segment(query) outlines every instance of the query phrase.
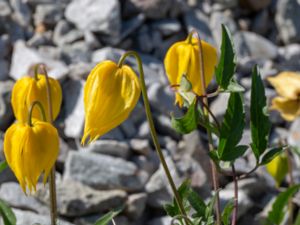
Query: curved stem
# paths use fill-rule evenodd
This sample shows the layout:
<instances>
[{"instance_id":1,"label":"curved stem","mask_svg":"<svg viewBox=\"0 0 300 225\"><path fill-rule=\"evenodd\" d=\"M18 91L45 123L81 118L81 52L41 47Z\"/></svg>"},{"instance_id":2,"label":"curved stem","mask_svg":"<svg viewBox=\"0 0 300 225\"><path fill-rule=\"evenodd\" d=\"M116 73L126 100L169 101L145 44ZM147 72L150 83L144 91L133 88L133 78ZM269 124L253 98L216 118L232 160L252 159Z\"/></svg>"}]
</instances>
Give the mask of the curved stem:
<instances>
[{"instance_id":1,"label":"curved stem","mask_svg":"<svg viewBox=\"0 0 300 225\"><path fill-rule=\"evenodd\" d=\"M236 171L233 163L232 168L233 177L234 185L234 209L232 217L232 221L231 225L236 225L237 223L238 207L238 179L236 175Z\"/></svg>"},{"instance_id":2,"label":"curved stem","mask_svg":"<svg viewBox=\"0 0 300 225\"><path fill-rule=\"evenodd\" d=\"M147 118L149 125L152 138L154 145L167 178L173 192L176 201L179 207L181 214L186 217L186 213L182 203L182 201L176 187L165 159L159 143L157 134L155 128L154 124L150 107L150 104L148 99L147 92L144 75L142 63L142 61L140 57L137 52L132 51L128 51L121 57L118 63L118 67L122 68L121 67L128 56L134 56L136 60L138 65L139 75L139 79L141 87L144 104ZM186 224L189 224L187 220L185 219Z\"/></svg>"},{"instance_id":3,"label":"curved stem","mask_svg":"<svg viewBox=\"0 0 300 225\"><path fill-rule=\"evenodd\" d=\"M200 74L200 76L203 94L203 103L208 107L203 107L204 117L205 115L205 119L209 124L209 111L206 109L209 108L207 95L206 90L206 85L205 76L204 65L203 50L200 36L196 31L192 31L189 35L189 40L191 40L193 34L196 34L197 36L199 51ZM220 201L218 189L219 189L219 184L217 171L216 166L212 160L210 160L211 170L212 171L213 187L216 194L216 207L215 205L216 215L217 225L221 225L221 216ZM213 151L214 150L213 143L212 134L210 130L206 128L206 130L208 137L209 147L209 151Z\"/></svg>"},{"instance_id":4,"label":"curved stem","mask_svg":"<svg viewBox=\"0 0 300 225\"><path fill-rule=\"evenodd\" d=\"M51 170L49 178L50 200L51 198L51 225L56 225L57 223L57 209L56 190L55 171L55 163ZM49 119L50 123L54 122L53 121L53 112L51 94L51 90L49 80L49 78L45 65L42 65L41 67L43 71L46 78L47 98L48 103Z\"/></svg>"},{"instance_id":5,"label":"curved stem","mask_svg":"<svg viewBox=\"0 0 300 225\"><path fill-rule=\"evenodd\" d=\"M45 111L42 105L39 101L34 101L31 105L29 110L28 117L28 124L29 126L33 126L32 121L32 116L33 110L35 106L39 106L38 107L40 110L40 112L42 116L43 121L47 122L46 121L46 116Z\"/></svg>"}]
</instances>

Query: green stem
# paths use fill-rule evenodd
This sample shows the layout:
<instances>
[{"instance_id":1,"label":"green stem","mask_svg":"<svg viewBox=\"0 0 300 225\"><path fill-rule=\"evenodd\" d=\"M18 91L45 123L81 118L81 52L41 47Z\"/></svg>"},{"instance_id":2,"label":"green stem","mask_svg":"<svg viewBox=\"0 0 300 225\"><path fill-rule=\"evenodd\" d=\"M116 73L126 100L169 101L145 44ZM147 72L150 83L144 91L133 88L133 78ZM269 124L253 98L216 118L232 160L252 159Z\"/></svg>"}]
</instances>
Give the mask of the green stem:
<instances>
[{"instance_id":1,"label":"green stem","mask_svg":"<svg viewBox=\"0 0 300 225\"><path fill-rule=\"evenodd\" d=\"M139 79L141 87L144 104L147 118L149 124L150 130L154 145L165 173L174 195L176 201L179 207L181 214L185 217L183 217L186 223L186 224L190 224L186 218L186 213L182 203L182 199L181 199L174 182L169 169L166 162L162 151L159 143L157 134L155 129L149 102L147 94L147 90L146 88L144 74L143 70L142 61L140 57L137 52L131 51L127 51L120 59L118 65L119 68L121 68L127 56L134 56L136 60L138 65L139 75Z\"/></svg>"},{"instance_id":2,"label":"green stem","mask_svg":"<svg viewBox=\"0 0 300 225\"><path fill-rule=\"evenodd\" d=\"M51 200L50 205L51 203L51 225L56 225L57 223L57 207L56 190L55 171L55 163L51 170L49 178L50 199ZM47 98L48 104L49 122L52 123L53 121L53 112L51 95L51 91L50 87L49 78L45 65L42 65L42 69L46 78Z\"/></svg>"},{"instance_id":3,"label":"green stem","mask_svg":"<svg viewBox=\"0 0 300 225\"><path fill-rule=\"evenodd\" d=\"M39 101L34 101L31 105L29 110L28 117L28 124L29 126L33 126L32 121L32 116L33 110L35 106L38 106L40 110L40 112L42 116L43 121L47 122L46 121L46 116L45 111L42 105Z\"/></svg>"},{"instance_id":4,"label":"green stem","mask_svg":"<svg viewBox=\"0 0 300 225\"><path fill-rule=\"evenodd\" d=\"M232 165L233 180L234 184L234 206L232 218L232 223L230 224L235 225L237 224L238 210L238 179L236 175L236 171L233 163Z\"/></svg>"},{"instance_id":5,"label":"green stem","mask_svg":"<svg viewBox=\"0 0 300 225\"><path fill-rule=\"evenodd\" d=\"M295 184L292 172L293 171L292 164L292 160L289 151L289 147L285 148L285 153L287 157L288 165L289 182L289 187L291 187ZM293 225L293 213L294 215L293 210L294 212L293 198L290 198L288 204L289 215L288 222L289 225Z\"/></svg>"},{"instance_id":6,"label":"green stem","mask_svg":"<svg viewBox=\"0 0 300 225\"><path fill-rule=\"evenodd\" d=\"M209 113L207 109L208 108L209 108L207 95L206 91L206 87L205 74L204 67L203 50L201 41L200 36L196 31L192 31L189 35L188 40L191 42L193 34L196 34L197 36L199 51L200 74L200 76L203 94L203 103L208 107L203 107L204 117L208 124L210 122L209 117ZM220 201L218 189L219 189L219 184L216 166L212 160L210 160L211 170L212 171L213 187L216 194L216 207L215 205L216 215L217 225L221 225L221 216ZM209 129L206 129L207 135L208 135L209 151L213 151L214 150L213 143L212 134Z\"/></svg>"}]
</instances>

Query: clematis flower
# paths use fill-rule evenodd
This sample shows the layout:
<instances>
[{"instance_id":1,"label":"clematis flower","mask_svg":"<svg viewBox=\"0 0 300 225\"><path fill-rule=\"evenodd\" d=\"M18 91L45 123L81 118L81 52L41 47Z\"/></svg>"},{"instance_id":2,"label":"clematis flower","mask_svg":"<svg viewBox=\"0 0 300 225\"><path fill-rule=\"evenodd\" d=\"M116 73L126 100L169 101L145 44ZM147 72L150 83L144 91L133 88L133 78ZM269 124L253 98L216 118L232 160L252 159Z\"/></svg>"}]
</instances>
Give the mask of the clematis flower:
<instances>
[{"instance_id":1,"label":"clematis flower","mask_svg":"<svg viewBox=\"0 0 300 225\"><path fill-rule=\"evenodd\" d=\"M59 149L59 139L57 130L50 123L44 122L34 119L31 125L26 123L18 122L9 127L6 132L4 138L4 153L8 164L14 173L24 192L26 193L26 187L28 187L30 191L36 190L36 185L41 174L44 173L43 182L45 183L58 155Z\"/></svg>"},{"instance_id":2,"label":"clematis flower","mask_svg":"<svg viewBox=\"0 0 300 225\"><path fill-rule=\"evenodd\" d=\"M272 84L279 95L272 100L272 104L271 109L278 110L283 118L288 121L290 121L295 120L299 115L300 117L300 75L299 73L289 72L283 72L276 76L277 77L272 77L268 78L268 81Z\"/></svg>"},{"instance_id":3,"label":"clematis flower","mask_svg":"<svg viewBox=\"0 0 300 225\"><path fill-rule=\"evenodd\" d=\"M182 77L184 74L192 85L192 89L195 94L200 96L204 94L201 81L200 72L201 70L199 58L200 51L199 50L198 39L188 37L185 41L181 41L174 44L169 48L165 57L164 62L165 67L167 76L172 87L178 87L180 83ZM211 45L202 40L201 40L204 68L205 83L206 87L211 82L217 62L217 52L215 48ZM179 93L176 93L176 103L178 103L180 107L183 105L183 100Z\"/></svg>"},{"instance_id":4,"label":"clematis flower","mask_svg":"<svg viewBox=\"0 0 300 225\"><path fill-rule=\"evenodd\" d=\"M288 161L287 156L283 153L274 158L273 160L266 165L266 168L268 172L274 179L276 183L276 186L279 187L281 183L287 174L288 172Z\"/></svg>"},{"instance_id":5,"label":"clematis flower","mask_svg":"<svg viewBox=\"0 0 300 225\"><path fill-rule=\"evenodd\" d=\"M16 82L13 88L11 102L14 114L18 121L23 122L27 121L28 115L28 110L31 104L35 101L39 101L43 106L46 112L46 117L47 121L50 121L49 109L48 108L47 94L46 77L43 75L39 74L36 79L32 77L27 76L22 78ZM54 79L49 77L49 82L51 95L53 115L53 121L57 117L60 111L61 104L62 100L62 91L60 85L58 81ZM35 108L33 112L33 118L42 119L38 108Z\"/></svg>"},{"instance_id":6,"label":"clematis flower","mask_svg":"<svg viewBox=\"0 0 300 225\"><path fill-rule=\"evenodd\" d=\"M105 61L100 63L92 70L87 79L84 89L84 99L85 121L84 134L82 140L83 145L88 137L90 143L114 128L126 120L138 101L141 91L138 78L134 71L128 65L123 65L120 67L115 63L111 61Z\"/></svg>"}]
</instances>

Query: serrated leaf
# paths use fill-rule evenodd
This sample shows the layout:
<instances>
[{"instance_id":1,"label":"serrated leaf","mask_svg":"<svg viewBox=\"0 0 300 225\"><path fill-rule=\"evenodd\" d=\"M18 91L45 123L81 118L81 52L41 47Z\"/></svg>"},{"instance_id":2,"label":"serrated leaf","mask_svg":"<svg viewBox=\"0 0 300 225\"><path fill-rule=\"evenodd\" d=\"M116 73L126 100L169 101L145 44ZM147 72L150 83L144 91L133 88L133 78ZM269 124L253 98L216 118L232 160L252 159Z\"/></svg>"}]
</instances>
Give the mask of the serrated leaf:
<instances>
[{"instance_id":1,"label":"serrated leaf","mask_svg":"<svg viewBox=\"0 0 300 225\"><path fill-rule=\"evenodd\" d=\"M191 83L186 76L187 75L183 75L181 78L180 83L180 89L185 92L188 92L192 90L192 85Z\"/></svg>"},{"instance_id":2,"label":"serrated leaf","mask_svg":"<svg viewBox=\"0 0 300 225\"><path fill-rule=\"evenodd\" d=\"M206 207L207 207L205 203L199 196L195 191L191 190L190 191L187 198L190 204L195 211L197 213L193 214L194 219L195 218L203 218L205 217Z\"/></svg>"},{"instance_id":3,"label":"serrated leaf","mask_svg":"<svg viewBox=\"0 0 300 225\"><path fill-rule=\"evenodd\" d=\"M199 118L199 116L197 110L197 106L196 101L193 101L193 102L188 109L188 110L184 116L179 118L175 118L172 114L171 119L172 127L178 132L182 134L186 134L191 132L196 129L197 129Z\"/></svg>"},{"instance_id":4,"label":"serrated leaf","mask_svg":"<svg viewBox=\"0 0 300 225\"><path fill-rule=\"evenodd\" d=\"M227 161L233 161L245 151L245 147L236 146L239 142L242 137L243 130L245 126L245 116L242 97L239 93L231 93L228 103L227 108L221 127L218 150L218 155L220 160Z\"/></svg>"},{"instance_id":5,"label":"serrated leaf","mask_svg":"<svg viewBox=\"0 0 300 225\"><path fill-rule=\"evenodd\" d=\"M267 222L272 224L279 225L280 225L286 213L285 207L287 206L290 197L291 197L297 192L300 187L300 185L296 185L289 188L284 192L280 193L277 197L272 206L272 209L268 214Z\"/></svg>"},{"instance_id":6,"label":"serrated leaf","mask_svg":"<svg viewBox=\"0 0 300 225\"><path fill-rule=\"evenodd\" d=\"M208 203L207 206L205 214L205 218L206 218L208 222L209 218L213 218L214 214L214 208L217 198L217 194L219 191L217 190L212 197Z\"/></svg>"},{"instance_id":7,"label":"serrated leaf","mask_svg":"<svg viewBox=\"0 0 300 225\"><path fill-rule=\"evenodd\" d=\"M0 173L8 167L8 165L6 161L2 161L0 164Z\"/></svg>"},{"instance_id":8,"label":"serrated leaf","mask_svg":"<svg viewBox=\"0 0 300 225\"><path fill-rule=\"evenodd\" d=\"M107 213L98 220L96 222L94 225L108 225L108 223L112 221L112 219L120 213L123 209L123 207L115 210L113 210Z\"/></svg>"},{"instance_id":9,"label":"serrated leaf","mask_svg":"<svg viewBox=\"0 0 300 225\"><path fill-rule=\"evenodd\" d=\"M255 66L252 73L251 99L250 110L250 125L252 141L251 146L254 154L257 160L259 160L259 157L263 154L267 147L269 134L271 128L271 124L268 117L267 112L267 106L264 86L259 73L257 66Z\"/></svg>"},{"instance_id":10,"label":"serrated leaf","mask_svg":"<svg viewBox=\"0 0 300 225\"><path fill-rule=\"evenodd\" d=\"M223 225L229 225L230 223L230 217L232 212L234 208L234 200L232 199L229 201L228 202L224 208L223 212L222 213L221 220L222 218Z\"/></svg>"},{"instance_id":11,"label":"serrated leaf","mask_svg":"<svg viewBox=\"0 0 300 225\"><path fill-rule=\"evenodd\" d=\"M4 224L5 225L16 225L16 219L15 215L12 210L6 202L0 199L0 214L2 217Z\"/></svg>"},{"instance_id":12,"label":"serrated leaf","mask_svg":"<svg viewBox=\"0 0 300 225\"><path fill-rule=\"evenodd\" d=\"M265 165L269 163L270 162L283 151L283 148L281 147L276 147L271 149L266 153L264 154L260 163L260 165Z\"/></svg>"},{"instance_id":13,"label":"serrated leaf","mask_svg":"<svg viewBox=\"0 0 300 225\"><path fill-rule=\"evenodd\" d=\"M229 29L224 25L222 25L222 35L221 54L219 62L219 63L216 69L216 80L219 85L219 86L225 90L227 90L229 84L232 79L235 72L236 65L235 62L235 54L233 46L233 44Z\"/></svg>"}]
</instances>

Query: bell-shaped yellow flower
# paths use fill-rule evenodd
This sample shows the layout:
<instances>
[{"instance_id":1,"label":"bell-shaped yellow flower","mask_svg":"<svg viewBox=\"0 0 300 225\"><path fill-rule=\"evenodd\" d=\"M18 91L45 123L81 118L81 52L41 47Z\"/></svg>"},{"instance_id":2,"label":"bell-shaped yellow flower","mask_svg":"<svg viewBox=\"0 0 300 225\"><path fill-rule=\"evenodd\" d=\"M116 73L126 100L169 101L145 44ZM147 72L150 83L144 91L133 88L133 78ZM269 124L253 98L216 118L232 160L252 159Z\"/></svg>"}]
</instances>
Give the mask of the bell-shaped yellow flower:
<instances>
[{"instance_id":1,"label":"bell-shaped yellow flower","mask_svg":"<svg viewBox=\"0 0 300 225\"><path fill-rule=\"evenodd\" d=\"M268 81L272 84L279 95L280 96L276 97L272 100L272 104L271 109L278 110L283 118L288 121L290 121L294 120L298 117L300 116L300 75L299 73L291 72L283 72L276 76L277 77L272 77L268 78Z\"/></svg>"},{"instance_id":2,"label":"bell-shaped yellow flower","mask_svg":"<svg viewBox=\"0 0 300 225\"><path fill-rule=\"evenodd\" d=\"M170 47L166 54L164 62L167 76L171 85L175 88L179 86L182 76L185 75L192 85L192 89L195 94L199 96L203 95L204 91L202 86L201 79L200 54L198 42L198 39L188 37L185 41L181 41L174 44ZM213 77L216 64L218 59L216 49L211 45L202 40L201 41L203 58L204 70L205 82L206 88L211 81ZM176 93L176 101L181 107L183 104L183 100L179 93Z\"/></svg>"},{"instance_id":3,"label":"bell-shaped yellow flower","mask_svg":"<svg viewBox=\"0 0 300 225\"><path fill-rule=\"evenodd\" d=\"M4 138L4 153L8 164L14 173L20 184L24 192L26 192L26 185L30 191L36 190L36 185L41 174L44 173L43 181L45 183L58 155L59 149L59 138L57 130L49 123L37 120L33 120L32 126L28 125L27 123L17 122L7 129Z\"/></svg>"},{"instance_id":4,"label":"bell-shaped yellow flower","mask_svg":"<svg viewBox=\"0 0 300 225\"><path fill-rule=\"evenodd\" d=\"M39 74L36 79L32 77L27 76L22 78L16 82L13 88L11 102L14 114L18 121L23 122L27 121L28 115L28 110L31 104L35 101L39 101L42 105L46 113L46 117L47 121L50 121L50 117L49 113L47 95L47 86L46 79L45 75L41 75ZM53 121L57 117L60 111L61 104L62 100L62 92L61 87L58 81L52 78L49 78L53 115ZM42 119L38 107L33 110L33 118Z\"/></svg>"},{"instance_id":5,"label":"bell-shaped yellow flower","mask_svg":"<svg viewBox=\"0 0 300 225\"><path fill-rule=\"evenodd\" d=\"M268 172L274 179L276 183L276 186L279 187L281 183L287 174L288 172L288 161L287 156L283 153L274 158L271 162L269 162L266 166Z\"/></svg>"},{"instance_id":6,"label":"bell-shaped yellow flower","mask_svg":"<svg viewBox=\"0 0 300 225\"><path fill-rule=\"evenodd\" d=\"M138 78L134 71L128 65L123 65L120 67L115 63L111 61L105 61L100 63L92 70L87 79L84 89L84 99L85 121L84 134L82 140L83 145L88 137L90 142L95 140L101 136L119 125L125 120L126 120L138 101L141 91Z\"/></svg>"}]
</instances>

